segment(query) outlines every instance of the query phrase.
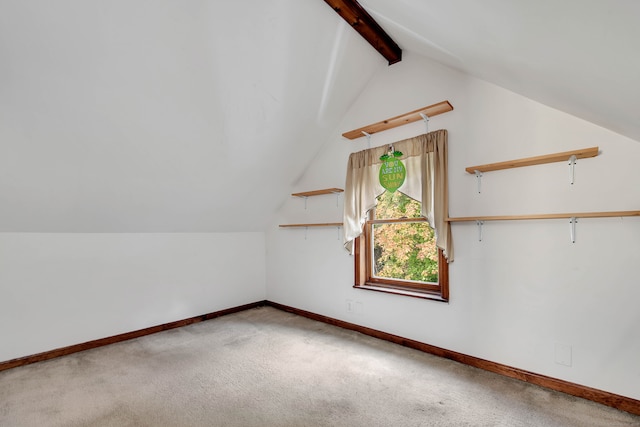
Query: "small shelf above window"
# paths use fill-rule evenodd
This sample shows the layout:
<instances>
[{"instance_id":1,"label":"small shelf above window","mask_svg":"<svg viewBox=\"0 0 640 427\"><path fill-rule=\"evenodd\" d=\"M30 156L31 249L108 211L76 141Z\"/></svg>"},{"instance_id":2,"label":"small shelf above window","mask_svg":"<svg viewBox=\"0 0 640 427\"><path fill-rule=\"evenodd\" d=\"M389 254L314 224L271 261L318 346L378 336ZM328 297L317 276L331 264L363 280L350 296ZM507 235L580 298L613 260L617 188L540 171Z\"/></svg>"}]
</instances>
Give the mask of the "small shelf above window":
<instances>
[{"instance_id":1,"label":"small shelf above window","mask_svg":"<svg viewBox=\"0 0 640 427\"><path fill-rule=\"evenodd\" d=\"M375 123L350 131L343 133L342 136L351 140L359 138L368 134L372 134L407 124L424 119L423 116L430 117L451 111L453 110L453 106L447 101L442 101L442 102L418 109L398 116Z\"/></svg>"},{"instance_id":2,"label":"small shelf above window","mask_svg":"<svg viewBox=\"0 0 640 427\"><path fill-rule=\"evenodd\" d=\"M292 193L292 196L297 197L308 197L321 195L328 194L335 194L339 193L344 192L344 190L339 188L327 188L329 189L324 189L304 192L296 193Z\"/></svg>"},{"instance_id":3,"label":"small shelf above window","mask_svg":"<svg viewBox=\"0 0 640 427\"><path fill-rule=\"evenodd\" d=\"M477 172L486 172L534 165L558 162L569 161L574 155L576 159L594 157L598 155L599 147L592 147L583 149L576 150L557 153L525 158L495 163L467 167L465 170L470 174L474 174Z\"/></svg>"}]
</instances>

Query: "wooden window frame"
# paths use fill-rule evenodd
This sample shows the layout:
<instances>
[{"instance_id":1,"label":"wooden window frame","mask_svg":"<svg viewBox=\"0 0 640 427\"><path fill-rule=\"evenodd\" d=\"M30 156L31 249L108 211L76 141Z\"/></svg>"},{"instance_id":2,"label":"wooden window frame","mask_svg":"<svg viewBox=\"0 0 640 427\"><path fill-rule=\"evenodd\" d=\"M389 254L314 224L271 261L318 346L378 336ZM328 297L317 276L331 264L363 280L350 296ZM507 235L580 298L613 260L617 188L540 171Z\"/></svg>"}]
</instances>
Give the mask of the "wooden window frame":
<instances>
[{"instance_id":1,"label":"wooden window frame","mask_svg":"<svg viewBox=\"0 0 640 427\"><path fill-rule=\"evenodd\" d=\"M449 300L449 274L448 263L442 250L438 248L438 283L427 283L375 277L372 270L372 250L373 246L372 237L373 224L413 222L426 222L426 218L409 218L407 219L370 219L365 222L363 234L354 240L355 283L353 288L370 290L446 302ZM369 219L372 213L370 211Z\"/></svg>"}]
</instances>

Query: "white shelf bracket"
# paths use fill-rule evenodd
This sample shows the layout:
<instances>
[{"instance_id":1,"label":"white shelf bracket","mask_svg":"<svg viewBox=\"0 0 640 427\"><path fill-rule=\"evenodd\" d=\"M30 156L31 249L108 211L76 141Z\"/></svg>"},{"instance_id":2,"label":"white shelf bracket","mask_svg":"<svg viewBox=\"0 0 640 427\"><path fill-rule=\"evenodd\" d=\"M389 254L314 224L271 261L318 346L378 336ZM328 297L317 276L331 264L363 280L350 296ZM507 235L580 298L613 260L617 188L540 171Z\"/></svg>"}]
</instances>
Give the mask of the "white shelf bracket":
<instances>
[{"instance_id":1,"label":"white shelf bracket","mask_svg":"<svg viewBox=\"0 0 640 427\"><path fill-rule=\"evenodd\" d=\"M574 184L575 176L575 166L577 158L576 155L571 155L570 159L569 157L570 173L570 184L572 185Z\"/></svg>"},{"instance_id":2,"label":"white shelf bracket","mask_svg":"<svg viewBox=\"0 0 640 427\"><path fill-rule=\"evenodd\" d=\"M426 128L426 133L430 132L429 131L429 118L426 114L422 113L420 113L420 115L422 118L425 124Z\"/></svg>"},{"instance_id":3,"label":"white shelf bracket","mask_svg":"<svg viewBox=\"0 0 640 427\"><path fill-rule=\"evenodd\" d=\"M340 208L338 207L340 206L339 203L340 193L338 192L334 193L336 194L336 207Z\"/></svg>"},{"instance_id":4,"label":"white shelf bracket","mask_svg":"<svg viewBox=\"0 0 640 427\"><path fill-rule=\"evenodd\" d=\"M307 201L308 197L307 196L303 196L304 202L304 209L307 210Z\"/></svg>"},{"instance_id":5,"label":"white shelf bracket","mask_svg":"<svg viewBox=\"0 0 640 427\"><path fill-rule=\"evenodd\" d=\"M474 170L475 175L477 180L477 185L478 193L481 193L481 179L483 175L480 171L476 170Z\"/></svg>"},{"instance_id":6,"label":"white shelf bracket","mask_svg":"<svg viewBox=\"0 0 640 427\"><path fill-rule=\"evenodd\" d=\"M476 223L478 227L478 241L481 242L483 237L483 227L484 221L480 220L476 220Z\"/></svg>"},{"instance_id":7,"label":"white shelf bracket","mask_svg":"<svg viewBox=\"0 0 640 427\"><path fill-rule=\"evenodd\" d=\"M304 236L305 240L307 240L308 228L309 227L305 227L305 232Z\"/></svg>"},{"instance_id":8,"label":"white shelf bracket","mask_svg":"<svg viewBox=\"0 0 640 427\"><path fill-rule=\"evenodd\" d=\"M366 136L368 145L368 148L371 148L371 134L368 133L364 131L361 131L364 136Z\"/></svg>"},{"instance_id":9,"label":"white shelf bracket","mask_svg":"<svg viewBox=\"0 0 640 427\"><path fill-rule=\"evenodd\" d=\"M341 233L341 227L339 226L336 227L337 231L337 240L340 240L342 236Z\"/></svg>"},{"instance_id":10,"label":"white shelf bracket","mask_svg":"<svg viewBox=\"0 0 640 427\"><path fill-rule=\"evenodd\" d=\"M570 234L571 242L574 243L575 243L576 239L575 237L576 229L576 225L577 221L578 221L576 217L572 217L570 220Z\"/></svg>"}]
</instances>

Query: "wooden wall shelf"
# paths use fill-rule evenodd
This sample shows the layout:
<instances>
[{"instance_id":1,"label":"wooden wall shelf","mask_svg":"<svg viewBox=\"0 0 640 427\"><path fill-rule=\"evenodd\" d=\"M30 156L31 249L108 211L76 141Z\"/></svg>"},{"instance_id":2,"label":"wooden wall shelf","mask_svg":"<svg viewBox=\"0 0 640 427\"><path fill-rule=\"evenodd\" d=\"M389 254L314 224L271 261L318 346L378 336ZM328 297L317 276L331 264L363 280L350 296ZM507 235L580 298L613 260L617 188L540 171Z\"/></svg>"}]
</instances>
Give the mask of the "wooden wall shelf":
<instances>
[{"instance_id":1,"label":"wooden wall shelf","mask_svg":"<svg viewBox=\"0 0 640 427\"><path fill-rule=\"evenodd\" d=\"M344 224L341 222L337 222L339 223L318 223L296 224L280 224L279 227L286 228L296 228L317 227L340 227Z\"/></svg>"},{"instance_id":2,"label":"wooden wall shelf","mask_svg":"<svg viewBox=\"0 0 640 427\"><path fill-rule=\"evenodd\" d=\"M338 195L345 190L338 188L326 188L328 189L323 189L304 192L292 193L292 196L296 197L300 197L305 199L305 210L308 196L309 197L330 194L334 194ZM320 227L340 227L344 224L341 222L333 222L331 223L312 223L290 224L280 224L279 227L286 228L297 228Z\"/></svg>"},{"instance_id":3,"label":"wooden wall shelf","mask_svg":"<svg viewBox=\"0 0 640 427\"><path fill-rule=\"evenodd\" d=\"M421 113L428 117L432 117L453 110L453 106L447 101L442 101L442 102L425 107L385 120L350 131L343 133L342 136L351 140L365 136L363 132L368 134L372 134L400 126L417 121L422 120Z\"/></svg>"},{"instance_id":4,"label":"wooden wall shelf","mask_svg":"<svg viewBox=\"0 0 640 427\"><path fill-rule=\"evenodd\" d=\"M640 216L640 210L634 210L630 211L593 212L560 213L546 214L518 215L481 216L461 217L450 217L446 219L449 222L482 221L522 220L557 219L584 218L620 217L636 216Z\"/></svg>"},{"instance_id":5,"label":"wooden wall shelf","mask_svg":"<svg viewBox=\"0 0 640 427\"><path fill-rule=\"evenodd\" d=\"M338 188L327 188L329 189L324 189L305 192L296 193L292 193L292 196L297 197L308 197L321 195L328 194L334 194L343 192L345 190Z\"/></svg>"},{"instance_id":6,"label":"wooden wall shelf","mask_svg":"<svg viewBox=\"0 0 640 427\"><path fill-rule=\"evenodd\" d=\"M496 163L473 166L465 168L466 172L471 174L475 174L475 171L484 172L521 167L555 162L568 161L574 154L577 159L582 158L594 157L598 155L599 147L588 148L563 152L539 156L519 159Z\"/></svg>"}]
</instances>

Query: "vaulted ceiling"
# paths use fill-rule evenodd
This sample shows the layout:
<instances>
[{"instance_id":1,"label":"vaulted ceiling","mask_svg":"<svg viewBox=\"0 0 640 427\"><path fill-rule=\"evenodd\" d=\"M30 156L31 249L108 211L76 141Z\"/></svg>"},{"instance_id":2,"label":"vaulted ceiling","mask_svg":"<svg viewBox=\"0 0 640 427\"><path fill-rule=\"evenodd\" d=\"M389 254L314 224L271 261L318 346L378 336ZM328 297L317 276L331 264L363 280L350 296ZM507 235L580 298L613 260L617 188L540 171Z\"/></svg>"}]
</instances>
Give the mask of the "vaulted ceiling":
<instances>
[{"instance_id":1,"label":"vaulted ceiling","mask_svg":"<svg viewBox=\"0 0 640 427\"><path fill-rule=\"evenodd\" d=\"M328 137L334 134L339 121L376 71L388 64L322 0L183 1L159 0L3 0L0 4L0 231L93 232L251 231L261 230ZM640 141L640 99L636 79L640 74L640 26L640 3L633 1L508 1L360 0L363 6L406 52L423 55Z\"/></svg>"},{"instance_id":2,"label":"vaulted ceiling","mask_svg":"<svg viewBox=\"0 0 640 427\"><path fill-rule=\"evenodd\" d=\"M441 1L401 0L391 2L384 0L361 0L361 4L395 40L404 49L419 53L550 106L577 116L634 139L640 141L640 25L640 2L633 0L602 1L596 0L489 0L485 1L463 0Z\"/></svg>"}]
</instances>

